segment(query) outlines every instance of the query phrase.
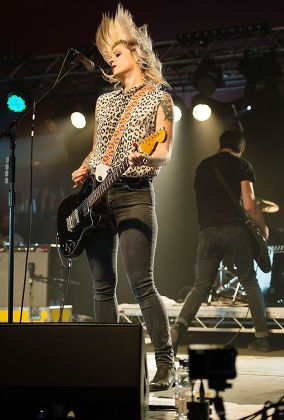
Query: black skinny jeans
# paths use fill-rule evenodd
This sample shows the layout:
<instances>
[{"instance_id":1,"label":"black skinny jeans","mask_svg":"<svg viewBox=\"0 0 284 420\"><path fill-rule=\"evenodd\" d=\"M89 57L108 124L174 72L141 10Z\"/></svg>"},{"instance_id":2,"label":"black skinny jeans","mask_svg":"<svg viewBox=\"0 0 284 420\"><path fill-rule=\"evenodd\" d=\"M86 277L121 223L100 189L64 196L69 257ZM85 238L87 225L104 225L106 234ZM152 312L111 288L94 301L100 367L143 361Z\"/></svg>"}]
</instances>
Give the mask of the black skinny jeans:
<instances>
[{"instance_id":1,"label":"black skinny jeans","mask_svg":"<svg viewBox=\"0 0 284 420\"><path fill-rule=\"evenodd\" d=\"M154 258L157 238L157 223L155 211L155 199L152 181L144 178L132 180L122 178L120 182L116 183L107 193L104 197L104 205L112 220L114 225L109 224L105 227L95 229L87 241L86 251L93 279L95 321L101 323L118 323L118 306L116 294L117 280L117 253L119 244L122 259L128 280L135 298L139 303L145 324L154 348L157 366L174 366L173 353L170 335L168 318L164 304L155 286L153 275Z\"/></svg>"}]
</instances>

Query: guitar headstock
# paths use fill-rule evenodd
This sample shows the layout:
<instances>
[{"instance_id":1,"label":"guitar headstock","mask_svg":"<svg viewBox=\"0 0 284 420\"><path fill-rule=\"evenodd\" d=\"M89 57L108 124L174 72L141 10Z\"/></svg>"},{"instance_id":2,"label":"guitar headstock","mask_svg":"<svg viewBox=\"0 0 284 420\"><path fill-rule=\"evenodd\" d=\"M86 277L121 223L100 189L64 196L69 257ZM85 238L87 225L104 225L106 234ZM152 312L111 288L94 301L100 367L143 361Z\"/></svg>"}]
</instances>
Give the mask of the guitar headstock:
<instances>
[{"instance_id":1,"label":"guitar headstock","mask_svg":"<svg viewBox=\"0 0 284 420\"><path fill-rule=\"evenodd\" d=\"M158 143L163 143L166 139L167 135L166 130L163 128L144 138L139 145L139 151L148 155L151 155L156 147Z\"/></svg>"}]
</instances>

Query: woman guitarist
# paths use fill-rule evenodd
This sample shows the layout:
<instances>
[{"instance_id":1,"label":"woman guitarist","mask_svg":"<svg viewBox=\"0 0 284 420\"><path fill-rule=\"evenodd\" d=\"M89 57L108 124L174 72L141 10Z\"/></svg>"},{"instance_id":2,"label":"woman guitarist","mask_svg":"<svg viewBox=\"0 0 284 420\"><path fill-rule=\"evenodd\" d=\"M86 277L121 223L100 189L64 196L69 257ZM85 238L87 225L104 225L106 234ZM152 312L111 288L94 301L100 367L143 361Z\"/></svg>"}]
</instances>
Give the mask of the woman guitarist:
<instances>
[{"instance_id":1,"label":"woman guitarist","mask_svg":"<svg viewBox=\"0 0 284 420\"><path fill-rule=\"evenodd\" d=\"M151 391L171 388L174 381L174 361L167 314L162 300L155 286L153 274L154 258L157 235L157 224L155 210L155 200L152 179L159 174L160 167L168 163L171 156L173 137L173 105L171 96L162 89L169 86L161 74L161 64L152 50L152 44L145 25L141 27L136 26L129 12L119 5L114 18L104 14L96 34L96 45L111 69L111 74L103 74L106 79L114 85L114 90L99 97L96 104L94 142L92 151L77 170L72 173L74 188L82 185L91 172L99 182L105 179L121 162L127 156L130 167L106 193L101 204L109 218L109 223L92 231L85 240L85 248L93 279L95 321L101 323L118 323L118 310L116 294L117 277L116 266L118 241L127 276L134 295L140 306L146 326L154 347L157 371L149 386ZM167 135L165 141L158 144L151 156L141 153L138 148L139 143L144 137L164 127Z\"/></svg>"}]
</instances>

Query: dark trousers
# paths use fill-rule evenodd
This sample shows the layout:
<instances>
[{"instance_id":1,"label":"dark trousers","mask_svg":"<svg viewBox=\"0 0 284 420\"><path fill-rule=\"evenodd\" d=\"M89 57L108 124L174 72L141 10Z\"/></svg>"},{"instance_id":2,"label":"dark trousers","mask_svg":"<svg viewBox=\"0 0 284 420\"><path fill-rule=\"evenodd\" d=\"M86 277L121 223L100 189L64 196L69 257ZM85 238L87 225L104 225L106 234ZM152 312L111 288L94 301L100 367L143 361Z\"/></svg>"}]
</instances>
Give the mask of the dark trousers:
<instances>
[{"instance_id":1,"label":"dark trousers","mask_svg":"<svg viewBox=\"0 0 284 420\"><path fill-rule=\"evenodd\" d=\"M250 234L246 226L222 226L210 227L203 229L199 232L199 239L197 259L197 266L196 281L193 288L186 298L183 307L179 316L178 321L183 323L187 327L194 318L202 302L208 297L217 274L220 263L226 252L231 256L237 268L237 273L239 280L243 286L247 295L248 303L254 324L256 337L267 337L269 333L265 316L265 305L263 295L259 286L254 269Z\"/></svg>"},{"instance_id":2,"label":"dark trousers","mask_svg":"<svg viewBox=\"0 0 284 420\"><path fill-rule=\"evenodd\" d=\"M117 277L117 253L119 244L122 259L128 280L135 298L139 303L145 324L154 348L157 366L172 366L174 362L167 313L163 302L155 286L153 274L154 260L157 237L157 223L155 209L155 199L153 186L151 180L143 179L131 181L122 178L122 182L117 182L104 197L105 208L113 222L105 227L96 229L88 239L86 247L87 256L92 274L94 290L94 304L95 320L100 323L118 323L118 307L116 295Z\"/></svg>"}]
</instances>

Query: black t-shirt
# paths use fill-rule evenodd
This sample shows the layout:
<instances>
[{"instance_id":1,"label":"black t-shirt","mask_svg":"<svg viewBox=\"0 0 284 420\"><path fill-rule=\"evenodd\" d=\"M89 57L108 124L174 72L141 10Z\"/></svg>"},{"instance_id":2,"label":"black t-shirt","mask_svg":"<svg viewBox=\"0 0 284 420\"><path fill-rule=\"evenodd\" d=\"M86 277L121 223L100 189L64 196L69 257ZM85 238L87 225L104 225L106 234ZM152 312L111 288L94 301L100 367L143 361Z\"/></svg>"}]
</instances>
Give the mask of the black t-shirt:
<instances>
[{"instance_id":1,"label":"black t-shirt","mask_svg":"<svg viewBox=\"0 0 284 420\"><path fill-rule=\"evenodd\" d=\"M227 152L220 152L201 161L196 170L194 184L196 193L198 221L200 229L206 227L224 224L243 224L243 219L236 206L221 183L215 172L213 165L214 160L228 185L238 201L240 201L241 195L241 181L246 180L255 182L255 175L251 164L246 160Z\"/></svg>"}]
</instances>

